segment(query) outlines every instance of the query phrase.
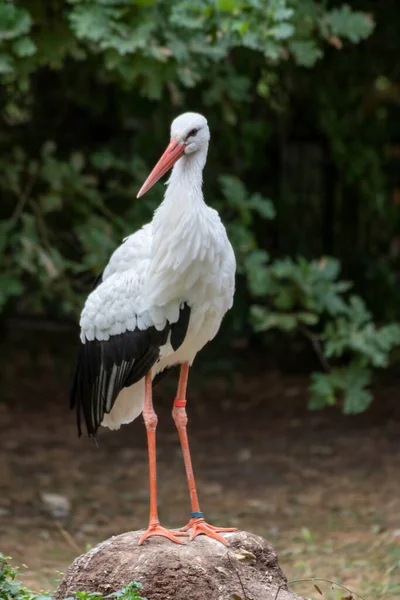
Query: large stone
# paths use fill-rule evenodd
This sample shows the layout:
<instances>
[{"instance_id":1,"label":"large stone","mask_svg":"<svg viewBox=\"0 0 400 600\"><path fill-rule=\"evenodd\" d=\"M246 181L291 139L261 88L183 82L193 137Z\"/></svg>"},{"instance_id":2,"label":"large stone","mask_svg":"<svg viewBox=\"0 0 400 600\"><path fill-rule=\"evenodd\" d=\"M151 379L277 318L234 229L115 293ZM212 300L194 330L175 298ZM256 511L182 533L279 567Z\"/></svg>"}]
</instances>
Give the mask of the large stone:
<instances>
[{"instance_id":1,"label":"large stone","mask_svg":"<svg viewBox=\"0 0 400 600\"><path fill-rule=\"evenodd\" d=\"M152 537L140 547L138 541L142 532L130 532L110 538L76 559L68 569L56 593L56 600L64 600L74 591L100 592L105 595L118 590L132 581L140 582L143 586L141 594L151 600L302 600L287 589L286 580L279 566L276 553L266 540L253 534L241 531L224 534L230 545L226 547L219 542L202 535L180 546L162 537Z\"/></svg>"}]
</instances>

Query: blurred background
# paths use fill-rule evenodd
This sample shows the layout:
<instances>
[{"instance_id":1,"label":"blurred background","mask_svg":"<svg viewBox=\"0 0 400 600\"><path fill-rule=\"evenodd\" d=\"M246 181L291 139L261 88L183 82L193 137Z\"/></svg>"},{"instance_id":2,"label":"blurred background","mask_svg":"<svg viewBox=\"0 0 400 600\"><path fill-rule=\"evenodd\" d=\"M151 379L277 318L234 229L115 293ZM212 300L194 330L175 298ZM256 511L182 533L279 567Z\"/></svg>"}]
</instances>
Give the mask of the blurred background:
<instances>
[{"instance_id":1,"label":"blurred background","mask_svg":"<svg viewBox=\"0 0 400 600\"><path fill-rule=\"evenodd\" d=\"M22 575L32 588L54 587L57 576L79 552L110 535L146 526L148 505L146 444L141 419L117 432L101 431L99 449L86 439L78 440L68 404L80 310L93 282L122 238L149 221L164 192L161 183L138 201L135 195L168 141L170 121L182 111L199 111L207 117L212 137L204 185L205 201L219 210L235 250L238 267L236 300L217 338L198 357L189 388L192 445L201 499L210 521L219 520L265 535L274 545L289 577L323 576L341 581L368 597L395 598L400 594L399 370L400 350L400 124L399 7L397 1L235 0L0 0L0 371L0 551L27 565ZM171 526L184 525L189 511L182 463L170 413L176 379L171 375L155 391L160 419L160 500L162 520Z\"/></svg>"}]
</instances>

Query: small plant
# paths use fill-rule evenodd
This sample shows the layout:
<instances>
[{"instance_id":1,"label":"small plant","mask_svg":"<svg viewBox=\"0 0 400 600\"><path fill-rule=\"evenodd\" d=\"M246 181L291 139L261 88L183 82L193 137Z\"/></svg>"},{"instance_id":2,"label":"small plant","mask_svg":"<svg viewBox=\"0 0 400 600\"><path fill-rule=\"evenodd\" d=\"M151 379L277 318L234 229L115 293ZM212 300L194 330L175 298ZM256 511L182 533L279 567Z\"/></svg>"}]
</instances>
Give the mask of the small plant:
<instances>
[{"instance_id":1,"label":"small plant","mask_svg":"<svg viewBox=\"0 0 400 600\"><path fill-rule=\"evenodd\" d=\"M18 569L13 567L9 563L10 557L5 556L0 552L0 600L53 600L52 595L45 593L35 593L25 588L19 580L17 580L18 573Z\"/></svg>"},{"instance_id":2,"label":"small plant","mask_svg":"<svg viewBox=\"0 0 400 600\"><path fill-rule=\"evenodd\" d=\"M142 585L140 583L133 581L117 591L105 596L99 593L93 592L77 591L73 592L73 596L67 598L66 600L104 600L108 599L121 600L148 600L138 594L142 588Z\"/></svg>"},{"instance_id":3,"label":"small plant","mask_svg":"<svg viewBox=\"0 0 400 600\"><path fill-rule=\"evenodd\" d=\"M68 600L101 600L103 599L103 595L96 592L76 591L74 591L72 596L69 597L64 600Z\"/></svg>"},{"instance_id":4,"label":"small plant","mask_svg":"<svg viewBox=\"0 0 400 600\"><path fill-rule=\"evenodd\" d=\"M142 584L136 581L132 581L119 590L113 592L107 596L102 596L104 595L97 592L73 592L73 595L65 599L67 600L104 600L108 599L121 600L148 600L142 596L139 596L139 593L142 588Z\"/></svg>"},{"instance_id":5,"label":"small plant","mask_svg":"<svg viewBox=\"0 0 400 600\"><path fill-rule=\"evenodd\" d=\"M112 593L105 598L111 598L121 600L147 600L147 599L139 595L140 590L142 589L142 585L137 582L132 582L127 585L122 588L122 589Z\"/></svg>"},{"instance_id":6,"label":"small plant","mask_svg":"<svg viewBox=\"0 0 400 600\"><path fill-rule=\"evenodd\" d=\"M54 596L49 593L36 593L26 589L17 578L18 574L18 569L9 565L10 558L0 553L0 600L54 600ZM139 594L143 586L137 582L131 582L119 590L106 596L95 592L75 591L72 596L65 600L104 600L108 599L119 600L148 600Z\"/></svg>"}]
</instances>

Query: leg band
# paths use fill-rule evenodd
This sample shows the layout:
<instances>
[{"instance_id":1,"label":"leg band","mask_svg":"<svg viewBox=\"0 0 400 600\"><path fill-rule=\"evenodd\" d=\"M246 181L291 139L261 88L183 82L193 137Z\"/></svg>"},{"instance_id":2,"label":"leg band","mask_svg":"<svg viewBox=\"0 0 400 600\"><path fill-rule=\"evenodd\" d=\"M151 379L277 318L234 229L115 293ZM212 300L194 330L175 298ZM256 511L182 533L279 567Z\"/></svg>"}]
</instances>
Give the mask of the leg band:
<instances>
[{"instance_id":1,"label":"leg band","mask_svg":"<svg viewBox=\"0 0 400 600\"><path fill-rule=\"evenodd\" d=\"M204 516L203 512L199 511L194 511L190 513L191 518L203 518Z\"/></svg>"},{"instance_id":2,"label":"leg band","mask_svg":"<svg viewBox=\"0 0 400 600\"><path fill-rule=\"evenodd\" d=\"M183 409L186 405L186 400L183 400L175 398L173 405L173 406L178 407L183 407Z\"/></svg>"}]
</instances>

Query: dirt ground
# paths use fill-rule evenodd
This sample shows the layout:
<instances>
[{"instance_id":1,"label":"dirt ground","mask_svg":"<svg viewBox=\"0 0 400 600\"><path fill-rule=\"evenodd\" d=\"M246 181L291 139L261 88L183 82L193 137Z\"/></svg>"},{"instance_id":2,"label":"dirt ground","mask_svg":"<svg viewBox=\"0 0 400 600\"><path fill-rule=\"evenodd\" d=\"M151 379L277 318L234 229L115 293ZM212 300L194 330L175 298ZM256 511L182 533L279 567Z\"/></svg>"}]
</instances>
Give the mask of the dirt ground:
<instances>
[{"instance_id":1,"label":"dirt ground","mask_svg":"<svg viewBox=\"0 0 400 600\"><path fill-rule=\"evenodd\" d=\"M266 537L275 546L287 578L321 577L338 581L368 599L397 599L400 595L400 418L398 381L387 382L377 388L375 405L364 415L344 418L337 410L310 412L306 410L306 378L270 373L249 376L237 375L232 378L191 378L189 393L190 440L202 508L211 524L237 527ZM101 431L98 448L91 440L76 437L74 415L67 410L67 391L71 365L62 364L50 353L28 359L35 375L26 376L26 358L18 357L9 363L2 382L6 402L0 403L0 551L12 557L21 568L26 585L36 589L52 589L73 558L109 536L148 526L148 482L145 431L141 418L117 432ZM190 511L180 450L170 413L176 379L169 377L155 389L155 402L159 416L158 449L159 501L161 522L171 528L185 525ZM60 493L70 504L66 515L53 516L42 494ZM292 585L296 593L315 597L312 583ZM342 598L347 593L331 590L330 584L318 584L327 597Z\"/></svg>"}]
</instances>

